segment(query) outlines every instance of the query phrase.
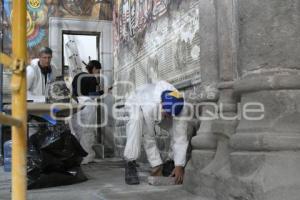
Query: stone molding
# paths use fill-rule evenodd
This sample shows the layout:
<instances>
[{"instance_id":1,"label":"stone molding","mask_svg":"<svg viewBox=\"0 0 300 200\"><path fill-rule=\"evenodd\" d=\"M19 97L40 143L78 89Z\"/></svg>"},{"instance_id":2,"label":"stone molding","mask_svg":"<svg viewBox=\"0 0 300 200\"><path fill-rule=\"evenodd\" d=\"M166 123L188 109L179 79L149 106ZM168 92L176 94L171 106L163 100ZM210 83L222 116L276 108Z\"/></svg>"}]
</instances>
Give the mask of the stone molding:
<instances>
[{"instance_id":1,"label":"stone molding","mask_svg":"<svg viewBox=\"0 0 300 200\"><path fill-rule=\"evenodd\" d=\"M253 92L264 90L290 90L288 89L295 90L300 89L300 75L296 74L275 74L271 75L259 74L254 77L244 78L235 82L234 85L234 90L236 94L239 94Z\"/></svg>"}]
</instances>

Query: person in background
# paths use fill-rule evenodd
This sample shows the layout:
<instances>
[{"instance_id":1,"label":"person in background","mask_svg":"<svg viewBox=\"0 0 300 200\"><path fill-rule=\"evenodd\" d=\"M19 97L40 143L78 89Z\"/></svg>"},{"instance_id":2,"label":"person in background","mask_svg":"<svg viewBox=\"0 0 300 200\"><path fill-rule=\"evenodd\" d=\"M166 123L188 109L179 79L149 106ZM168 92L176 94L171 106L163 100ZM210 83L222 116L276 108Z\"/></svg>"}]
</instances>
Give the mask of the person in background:
<instances>
[{"instance_id":1,"label":"person in background","mask_svg":"<svg viewBox=\"0 0 300 200\"><path fill-rule=\"evenodd\" d=\"M125 107L129 112L129 120L126 126L126 130L127 140L124 152L124 157L126 161L125 174L125 182L130 185L139 184L139 180L136 167L136 160L139 158L141 150L141 145L143 144L148 160L152 168L151 176L174 176L175 178L176 184L182 184L184 173L184 167L186 163L186 155L188 146L187 131L188 120L180 117L186 117L188 114L187 106L184 106L184 99L181 93L172 85L164 81L160 81L158 82L144 85L140 87L126 100ZM155 126L157 125L169 132L171 140L169 154L169 158L163 164L155 138Z\"/></svg>"},{"instance_id":2,"label":"person in background","mask_svg":"<svg viewBox=\"0 0 300 200\"><path fill-rule=\"evenodd\" d=\"M27 93L29 98L33 96L45 96L46 94L46 87L48 83L54 80L53 74L52 71L55 67L51 64L52 54L52 50L48 47L42 47L39 51L39 57L35 59L32 60L30 65L28 65L26 69L27 83Z\"/></svg>"},{"instance_id":3,"label":"person in background","mask_svg":"<svg viewBox=\"0 0 300 200\"><path fill-rule=\"evenodd\" d=\"M91 60L86 66L86 68L87 72L81 72L76 75L73 79L72 84L72 95L75 99L81 96L101 95L103 94L103 91L98 80L100 79L96 76L100 76L100 72L102 67L100 62L96 60Z\"/></svg>"},{"instance_id":4,"label":"person in background","mask_svg":"<svg viewBox=\"0 0 300 200\"><path fill-rule=\"evenodd\" d=\"M72 98L80 104L85 106L83 109L73 115L70 121L70 126L72 133L76 136L79 141L81 145L88 154L83 160L81 164L86 164L93 161L95 158L95 151L93 150L93 146L96 142L97 107L97 101L93 98L103 94L103 91L99 89L100 88L99 82L97 76L100 76L101 67L101 63L96 60L91 60L86 66L87 72L81 72L76 75L73 79L72 84Z\"/></svg>"},{"instance_id":5,"label":"person in background","mask_svg":"<svg viewBox=\"0 0 300 200\"><path fill-rule=\"evenodd\" d=\"M48 47L42 47L39 51L38 58L32 59L31 64L26 67L27 89L27 100L35 101L40 102L46 102L46 97L48 93L47 89L48 83L52 82L54 79L52 71L55 67L51 64L52 54L52 50ZM31 124L28 129L29 137L46 127L40 127L41 123L40 117L36 117L34 116L28 115L28 120ZM45 120L49 122L47 118Z\"/></svg>"}]
</instances>

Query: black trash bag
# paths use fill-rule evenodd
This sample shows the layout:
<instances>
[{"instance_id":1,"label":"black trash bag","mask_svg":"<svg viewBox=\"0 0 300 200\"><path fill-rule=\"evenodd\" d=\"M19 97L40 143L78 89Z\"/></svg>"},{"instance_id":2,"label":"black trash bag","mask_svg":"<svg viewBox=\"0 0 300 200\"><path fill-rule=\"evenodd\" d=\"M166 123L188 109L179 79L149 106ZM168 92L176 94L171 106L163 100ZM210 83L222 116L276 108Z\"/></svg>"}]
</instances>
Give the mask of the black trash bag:
<instances>
[{"instance_id":1,"label":"black trash bag","mask_svg":"<svg viewBox=\"0 0 300 200\"><path fill-rule=\"evenodd\" d=\"M82 182L88 180L87 178L80 167L75 167L63 172L59 172L41 173L39 177L35 179L28 179L28 189L35 189L58 186L69 185Z\"/></svg>"},{"instance_id":2,"label":"black trash bag","mask_svg":"<svg viewBox=\"0 0 300 200\"><path fill-rule=\"evenodd\" d=\"M28 177L28 189L34 189L48 187L52 187L62 185L67 185L76 183L81 182L87 180L86 176L85 176L80 167L80 164L84 156L88 155L81 146L75 137L69 131L59 132L55 132L48 130L43 130L33 135L29 138L28 159L27 173Z\"/></svg>"},{"instance_id":3,"label":"black trash bag","mask_svg":"<svg viewBox=\"0 0 300 200\"><path fill-rule=\"evenodd\" d=\"M30 143L29 144L28 152L27 167L27 173L29 180L33 179L37 179L40 176L41 172L41 166L42 160L39 154L34 146Z\"/></svg>"},{"instance_id":4,"label":"black trash bag","mask_svg":"<svg viewBox=\"0 0 300 200\"><path fill-rule=\"evenodd\" d=\"M83 157L87 156L87 154L81 146L80 144L74 136L68 131L65 132L61 133L59 133L51 132L47 134L47 136L44 140L40 148L44 154L45 152L46 154L42 156L46 156L45 157L53 156L59 160L65 168L66 169L68 169L74 166L79 166L83 158ZM59 163L53 163L57 165ZM49 159L44 159L47 160ZM53 160L52 158L51 161Z\"/></svg>"}]
</instances>

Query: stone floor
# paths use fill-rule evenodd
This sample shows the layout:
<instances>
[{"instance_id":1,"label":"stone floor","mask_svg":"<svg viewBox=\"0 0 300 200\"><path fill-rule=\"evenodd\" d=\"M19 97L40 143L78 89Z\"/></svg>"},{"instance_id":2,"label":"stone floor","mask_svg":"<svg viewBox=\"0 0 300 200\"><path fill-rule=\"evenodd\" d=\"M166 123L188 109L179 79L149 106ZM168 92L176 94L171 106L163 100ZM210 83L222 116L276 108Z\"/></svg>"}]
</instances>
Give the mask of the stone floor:
<instances>
[{"instance_id":1,"label":"stone floor","mask_svg":"<svg viewBox=\"0 0 300 200\"><path fill-rule=\"evenodd\" d=\"M84 200L138 200L142 199L145 200L166 200L170 199L175 200L203 200L205 199L193 195L183 190L182 186L152 186L147 183L147 167L143 166L140 167L141 184L136 186L126 185L124 181L124 165L122 161L117 159L108 159L104 160L101 160L95 163L84 165L83 169L89 180L85 182L73 185L41 189L28 191L28 199L31 200ZM10 200L10 174L3 172L2 166L0 169L0 200Z\"/></svg>"}]
</instances>

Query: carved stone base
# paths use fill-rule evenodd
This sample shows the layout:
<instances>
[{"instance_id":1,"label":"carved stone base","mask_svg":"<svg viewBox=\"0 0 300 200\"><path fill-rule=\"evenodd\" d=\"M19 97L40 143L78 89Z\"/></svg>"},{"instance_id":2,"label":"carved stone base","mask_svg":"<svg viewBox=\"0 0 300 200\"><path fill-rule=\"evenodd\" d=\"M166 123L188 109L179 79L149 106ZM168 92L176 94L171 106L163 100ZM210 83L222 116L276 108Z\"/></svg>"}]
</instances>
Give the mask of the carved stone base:
<instances>
[{"instance_id":1,"label":"carved stone base","mask_svg":"<svg viewBox=\"0 0 300 200\"><path fill-rule=\"evenodd\" d=\"M211 133L207 132L203 132L199 133L199 130L197 134L197 135L192 138L191 143L193 148L196 149L213 149L211 150L216 149L217 145L217 141L215 135L214 135Z\"/></svg>"},{"instance_id":2,"label":"carved stone base","mask_svg":"<svg viewBox=\"0 0 300 200\"><path fill-rule=\"evenodd\" d=\"M214 200L299 200L300 194L300 175L299 171L300 167L300 152L236 152L230 154L231 166L226 165L221 169L213 174L205 174L202 169L195 169L191 161L187 166L184 186L186 190L195 194Z\"/></svg>"},{"instance_id":3,"label":"carved stone base","mask_svg":"<svg viewBox=\"0 0 300 200\"><path fill-rule=\"evenodd\" d=\"M263 151L296 150L300 150L299 140L300 142L300 122L299 124L300 116L300 90L268 90L266 91L258 91L244 94L241 99L241 104L244 109L243 112L245 112L245 105L251 103L259 103L263 109L263 112L249 113L247 115L251 114L248 120L243 116L238 126L236 134L231 138L231 145L233 149L247 151ZM259 120L250 120L254 117L263 116L263 118ZM257 109L257 106L253 108Z\"/></svg>"},{"instance_id":4,"label":"carved stone base","mask_svg":"<svg viewBox=\"0 0 300 200\"><path fill-rule=\"evenodd\" d=\"M215 150L217 146L217 141L216 136L212 133L213 120L205 120L201 122L201 125L198 131L197 130L197 135L192 138L191 142L193 149L201 150L204 149ZM214 113L215 111L213 106L203 106L202 111L202 117L208 117L209 115L209 113Z\"/></svg>"},{"instance_id":5,"label":"carved stone base","mask_svg":"<svg viewBox=\"0 0 300 200\"><path fill-rule=\"evenodd\" d=\"M206 180L207 175L201 175L200 171L204 168L213 160L215 153L215 151L207 150L193 150L192 153L192 157L190 161L188 163L185 169L184 187L187 191L203 196L212 196L214 195L214 191L212 182L210 180L210 176Z\"/></svg>"},{"instance_id":6,"label":"carved stone base","mask_svg":"<svg viewBox=\"0 0 300 200\"><path fill-rule=\"evenodd\" d=\"M238 152L232 153L230 157L232 165L231 166L231 171L233 175L232 181L239 183L237 187L230 187L229 197L235 197L231 199L267 200L298 200L300 196L300 175L299 171L300 167L300 152L294 151L288 152Z\"/></svg>"}]
</instances>

